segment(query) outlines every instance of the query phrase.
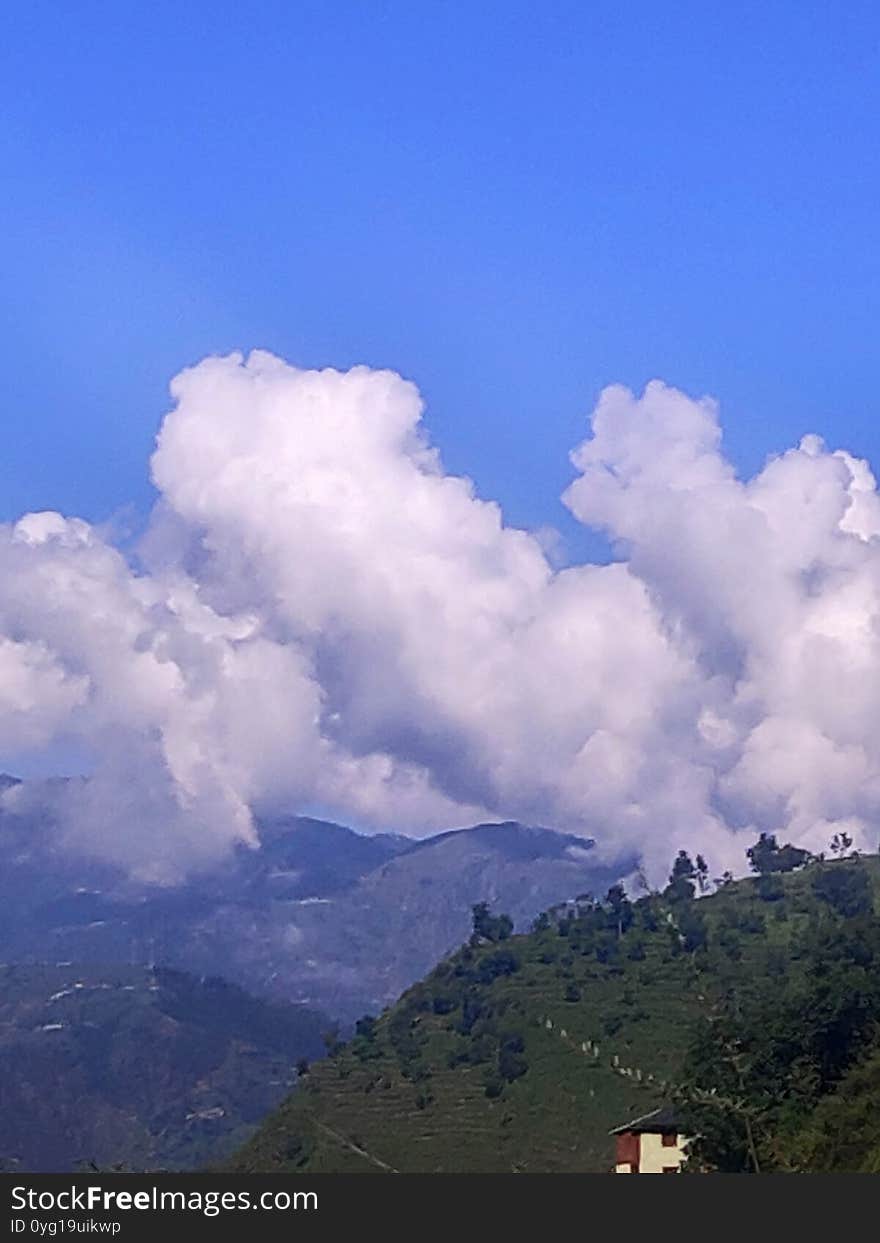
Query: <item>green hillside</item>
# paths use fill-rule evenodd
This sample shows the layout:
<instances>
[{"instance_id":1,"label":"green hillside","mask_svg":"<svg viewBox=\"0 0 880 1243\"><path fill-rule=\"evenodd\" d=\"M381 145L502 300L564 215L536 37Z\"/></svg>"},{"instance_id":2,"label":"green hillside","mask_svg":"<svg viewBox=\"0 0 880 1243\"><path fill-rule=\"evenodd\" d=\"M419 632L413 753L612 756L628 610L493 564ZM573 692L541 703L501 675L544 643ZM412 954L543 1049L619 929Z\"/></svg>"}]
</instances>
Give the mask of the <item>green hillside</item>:
<instances>
[{"instance_id":1,"label":"green hillside","mask_svg":"<svg viewBox=\"0 0 880 1243\"><path fill-rule=\"evenodd\" d=\"M665 1100L676 1100L702 1134L701 1159L708 1168L759 1169L858 1168L873 1159L863 1144L843 1158L833 1137L859 1109L849 1091L843 1112L835 1088L852 1083L863 1096L880 1083L880 1054L869 1055L880 1014L880 922L877 918L879 859L809 861L783 848L758 859L765 875L719 886L711 895L693 900L696 883L708 884L687 861L666 891L629 904L616 889L602 902L583 901L550 914L527 936L510 936L506 923L478 911L475 937L376 1020L364 1020L354 1040L331 1051L228 1166L238 1171L367 1172L523 1171L607 1171L614 1160L609 1129Z\"/></svg>"}]
</instances>

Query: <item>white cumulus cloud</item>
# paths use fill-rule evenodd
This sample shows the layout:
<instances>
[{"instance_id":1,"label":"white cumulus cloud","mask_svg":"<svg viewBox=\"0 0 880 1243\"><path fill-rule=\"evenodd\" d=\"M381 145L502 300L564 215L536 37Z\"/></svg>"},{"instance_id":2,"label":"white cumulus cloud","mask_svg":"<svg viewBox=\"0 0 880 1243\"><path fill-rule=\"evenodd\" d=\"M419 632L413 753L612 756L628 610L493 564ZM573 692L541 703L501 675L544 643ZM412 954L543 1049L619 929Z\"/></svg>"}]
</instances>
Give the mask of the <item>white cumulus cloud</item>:
<instances>
[{"instance_id":1,"label":"white cumulus cloud","mask_svg":"<svg viewBox=\"0 0 880 1243\"><path fill-rule=\"evenodd\" d=\"M177 376L151 465L160 499L136 560L128 559L87 523L53 514L30 514L0 531L0 747L8 757L71 740L94 757L94 776L68 795L58 823L66 844L163 882L208 865L237 843L259 844L253 818L264 811L321 806L357 823L419 834L481 818L517 818L596 836L607 856L638 852L656 877L679 846L703 851L718 869L741 866L744 846L764 827L819 849L842 826L862 845L875 845L880 779L880 632L880 500L868 465L811 437L743 482L722 455L717 408L653 381L640 397L618 386L601 394L587 439L571 456L577 475L563 499L580 521L606 530L621 558L612 564L558 567L547 533L510 529L497 505L477 497L469 480L447 475L421 424L422 403L415 387L389 371L305 371L258 351L207 360Z\"/></svg>"}]
</instances>

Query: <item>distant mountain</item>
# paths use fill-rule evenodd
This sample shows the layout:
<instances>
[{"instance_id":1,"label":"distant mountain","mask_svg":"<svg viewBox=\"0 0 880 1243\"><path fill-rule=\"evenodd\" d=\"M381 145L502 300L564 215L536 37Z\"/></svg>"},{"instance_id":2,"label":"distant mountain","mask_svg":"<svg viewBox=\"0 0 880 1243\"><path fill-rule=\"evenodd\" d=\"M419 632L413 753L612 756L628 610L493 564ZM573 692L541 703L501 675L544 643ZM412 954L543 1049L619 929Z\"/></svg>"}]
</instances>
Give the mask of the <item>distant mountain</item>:
<instances>
[{"instance_id":1,"label":"distant mountain","mask_svg":"<svg viewBox=\"0 0 880 1243\"><path fill-rule=\"evenodd\" d=\"M346 908L366 939L360 954L362 979L371 981L368 1010L392 1001L407 986L470 934L472 906L481 900L509 914L518 928L525 928L535 916L549 906L586 893L603 893L619 876L619 869L603 867L594 858L591 841L509 821L441 834L420 842L365 876L346 898Z\"/></svg>"},{"instance_id":2,"label":"distant mountain","mask_svg":"<svg viewBox=\"0 0 880 1243\"><path fill-rule=\"evenodd\" d=\"M314 1004L346 1020L380 1009L470 933L472 905L485 900L508 912L520 928L550 904L588 892L604 892L619 872L596 863L589 842L550 831L509 823L447 833L408 845L344 890L291 900L276 897L257 906L240 899L209 910L192 925L174 960L210 967L219 959L232 977L303 1003ZM174 948L166 945L163 952L174 955Z\"/></svg>"},{"instance_id":3,"label":"distant mountain","mask_svg":"<svg viewBox=\"0 0 880 1243\"><path fill-rule=\"evenodd\" d=\"M229 874L233 889L238 890L241 878L270 897L291 899L330 895L344 891L366 874L412 846L412 840L402 836L386 834L366 836L334 823L303 817L287 817L264 821L260 827L261 846L259 851L241 852Z\"/></svg>"},{"instance_id":4,"label":"distant mountain","mask_svg":"<svg viewBox=\"0 0 880 1243\"><path fill-rule=\"evenodd\" d=\"M202 980L168 969L72 964L16 966L0 965L0 1169L31 1172L72 1170L79 1162L122 1163L131 1168L187 1168L218 1158L245 1140L261 1117L281 1100L295 1081L297 1061L322 1053L326 1018L310 1010L258 1000L219 979Z\"/></svg>"},{"instance_id":5,"label":"distant mountain","mask_svg":"<svg viewBox=\"0 0 880 1243\"><path fill-rule=\"evenodd\" d=\"M34 799L10 806L8 797L0 816L0 956L8 961L161 962L197 972L223 975L256 992L314 1006L346 1021L384 1006L469 934L471 906L484 900L510 913L519 928L548 906L586 892L602 893L630 864L611 867L597 862L589 840L513 823L482 825L418 840L392 835L363 836L339 825L303 817L281 817L260 824L261 849L239 849L223 865L176 888L134 886L115 870L62 853Z\"/></svg>"}]
</instances>

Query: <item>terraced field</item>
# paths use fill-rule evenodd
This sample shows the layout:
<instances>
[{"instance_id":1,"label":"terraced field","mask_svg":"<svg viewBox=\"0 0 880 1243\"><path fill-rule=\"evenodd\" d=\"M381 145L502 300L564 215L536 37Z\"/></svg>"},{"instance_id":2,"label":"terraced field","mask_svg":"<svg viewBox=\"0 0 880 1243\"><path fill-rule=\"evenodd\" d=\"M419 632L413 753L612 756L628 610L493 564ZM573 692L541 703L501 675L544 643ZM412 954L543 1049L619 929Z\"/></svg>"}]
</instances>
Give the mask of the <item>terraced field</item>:
<instances>
[{"instance_id":1,"label":"terraced field","mask_svg":"<svg viewBox=\"0 0 880 1243\"><path fill-rule=\"evenodd\" d=\"M677 1081L694 1026L732 988L744 1005L778 976L791 985L811 967L799 950L807 929L826 917L811 890L809 870L778 878L775 898L754 879L734 883L686 908L697 913L704 930L691 946L678 924L682 911L656 896L634 905L631 926L598 936L570 907L530 934L461 949L350 1042L319 1064L233 1161L233 1169L384 1172L505 1171L604 1171L613 1162L609 1129L663 1100ZM854 866L867 870L876 891L879 861L871 859Z\"/></svg>"}]
</instances>

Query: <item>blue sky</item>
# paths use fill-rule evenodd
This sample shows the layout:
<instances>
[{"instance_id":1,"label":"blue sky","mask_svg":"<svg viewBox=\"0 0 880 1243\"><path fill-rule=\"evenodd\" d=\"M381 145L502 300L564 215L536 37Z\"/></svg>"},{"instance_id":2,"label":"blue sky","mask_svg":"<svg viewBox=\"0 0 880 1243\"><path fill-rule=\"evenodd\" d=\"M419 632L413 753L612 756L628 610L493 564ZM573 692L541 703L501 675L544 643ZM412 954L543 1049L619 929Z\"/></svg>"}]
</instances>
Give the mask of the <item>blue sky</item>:
<instances>
[{"instance_id":1,"label":"blue sky","mask_svg":"<svg viewBox=\"0 0 880 1243\"><path fill-rule=\"evenodd\" d=\"M277 3L80 3L7 5L0 55L0 287L4 452L0 461L0 519L47 507L99 521L127 504L148 508L147 459L174 372L208 353L265 346L299 365L387 365L418 381L429 403L428 424L450 470L470 474L515 524L558 524L576 552L589 544L557 500L573 473L567 459L600 387L616 380L640 388L651 376L721 400L727 450L744 473L809 430L880 462L875 378L880 294L877 206L880 187L880 8L869 3Z\"/></svg>"}]
</instances>

